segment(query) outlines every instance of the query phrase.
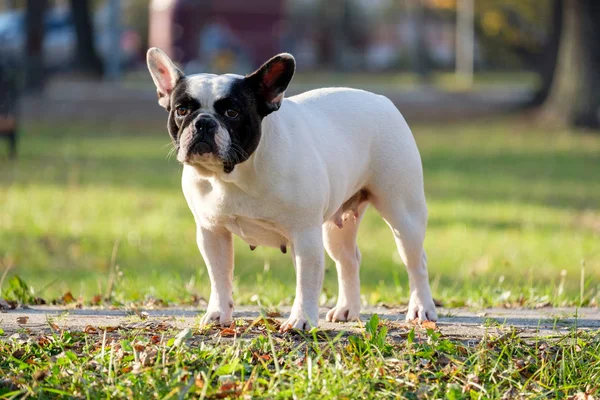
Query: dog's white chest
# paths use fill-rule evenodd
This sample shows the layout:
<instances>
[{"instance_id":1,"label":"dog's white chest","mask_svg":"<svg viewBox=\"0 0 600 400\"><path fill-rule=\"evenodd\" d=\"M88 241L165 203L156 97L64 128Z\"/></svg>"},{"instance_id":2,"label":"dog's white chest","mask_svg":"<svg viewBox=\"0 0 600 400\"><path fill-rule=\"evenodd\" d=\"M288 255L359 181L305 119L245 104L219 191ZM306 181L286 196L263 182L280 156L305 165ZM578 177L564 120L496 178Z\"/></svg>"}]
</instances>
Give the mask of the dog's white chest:
<instances>
[{"instance_id":1,"label":"dog's white chest","mask_svg":"<svg viewBox=\"0 0 600 400\"><path fill-rule=\"evenodd\" d=\"M285 231L267 217L273 210L273 205L265 209L264 200L245 195L241 192L214 182L199 179L192 169L186 166L183 173L183 188L185 196L198 224L207 229L218 227L223 227L243 240L251 246L266 246L279 248L288 244Z\"/></svg>"}]
</instances>

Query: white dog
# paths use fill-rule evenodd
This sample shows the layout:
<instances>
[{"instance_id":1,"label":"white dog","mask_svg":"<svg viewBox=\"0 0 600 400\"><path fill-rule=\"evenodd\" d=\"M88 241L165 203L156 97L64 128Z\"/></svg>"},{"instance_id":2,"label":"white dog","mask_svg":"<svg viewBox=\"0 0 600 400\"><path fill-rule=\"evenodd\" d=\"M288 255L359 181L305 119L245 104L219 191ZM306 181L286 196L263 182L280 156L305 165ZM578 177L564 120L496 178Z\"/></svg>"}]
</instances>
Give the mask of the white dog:
<instances>
[{"instance_id":1,"label":"white dog","mask_svg":"<svg viewBox=\"0 0 600 400\"><path fill-rule=\"evenodd\" d=\"M261 245L290 250L296 271L296 295L290 315L280 330L307 329L318 324L318 301L324 274L324 248L336 264L339 284L339 294L336 306L327 313L327 321L346 321L358 318L361 306L359 276L360 253L356 243L358 226L368 204L372 204L391 228L401 257L408 270L411 295L406 319L437 320L429 284L423 243L428 222L420 156L411 132L403 117L389 99L365 91L342 88L317 89L284 100L284 93L294 74L295 60L290 54L278 54L249 76L200 74L185 76L161 50L152 47L147 54L148 67L158 91L159 103L169 112L168 129L177 151L177 158L183 165L183 192L197 224L197 243L207 266L211 282L211 293L207 311L200 324L217 321L223 324L232 320L233 233L254 248Z\"/></svg>"}]
</instances>

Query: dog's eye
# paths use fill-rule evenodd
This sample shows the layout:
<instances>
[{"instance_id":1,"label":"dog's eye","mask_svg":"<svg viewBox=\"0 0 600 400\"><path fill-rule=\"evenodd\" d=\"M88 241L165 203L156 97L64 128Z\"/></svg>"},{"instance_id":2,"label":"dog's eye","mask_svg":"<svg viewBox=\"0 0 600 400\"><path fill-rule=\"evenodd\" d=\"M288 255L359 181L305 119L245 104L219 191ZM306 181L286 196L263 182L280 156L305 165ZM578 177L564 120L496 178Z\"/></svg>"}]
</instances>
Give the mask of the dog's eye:
<instances>
[{"instance_id":1,"label":"dog's eye","mask_svg":"<svg viewBox=\"0 0 600 400\"><path fill-rule=\"evenodd\" d=\"M179 106L176 108L176 112L178 116L182 117L188 115L190 111L188 107L183 106Z\"/></svg>"},{"instance_id":2,"label":"dog's eye","mask_svg":"<svg viewBox=\"0 0 600 400\"><path fill-rule=\"evenodd\" d=\"M229 109L225 111L225 116L226 116L233 119L238 117L239 116L239 112L236 112L238 111L231 109Z\"/></svg>"}]
</instances>

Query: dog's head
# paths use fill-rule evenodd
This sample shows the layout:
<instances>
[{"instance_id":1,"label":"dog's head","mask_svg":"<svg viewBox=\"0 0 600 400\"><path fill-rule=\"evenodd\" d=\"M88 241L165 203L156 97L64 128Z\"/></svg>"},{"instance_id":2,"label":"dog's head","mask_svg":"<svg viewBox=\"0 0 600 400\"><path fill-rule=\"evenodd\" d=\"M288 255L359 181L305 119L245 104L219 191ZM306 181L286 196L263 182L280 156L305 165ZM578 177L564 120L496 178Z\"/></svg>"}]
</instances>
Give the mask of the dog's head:
<instances>
[{"instance_id":1,"label":"dog's head","mask_svg":"<svg viewBox=\"0 0 600 400\"><path fill-rule=\"evenodd\" d=\"M177 151L177 158L180 162L194 165L213 172L223 171L227 174L234 169L235 165L244 161L257 149L261 136L261 122L264 117L280 108L283 100L284 93L293 76L295 68L295 59L289 54L280 54L272 58L253 73L244 77L232 74L218 75L206 74L184 75L174 64L166 54L157 48L150 48L147 54L147 63L153 80L157 88L159 104L169 112L168 129Z\"/></svg>"}]
</instances>

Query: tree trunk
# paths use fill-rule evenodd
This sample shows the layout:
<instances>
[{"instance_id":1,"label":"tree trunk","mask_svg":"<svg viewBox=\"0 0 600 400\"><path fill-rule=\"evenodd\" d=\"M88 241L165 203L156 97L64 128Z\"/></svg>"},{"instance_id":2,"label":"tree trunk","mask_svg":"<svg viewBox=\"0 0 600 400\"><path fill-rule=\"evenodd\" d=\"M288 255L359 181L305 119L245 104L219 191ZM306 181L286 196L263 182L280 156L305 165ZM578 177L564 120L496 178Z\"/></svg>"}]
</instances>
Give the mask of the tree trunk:
<instances>
[{"instance_id":1,"label":"tree trunk","mask_svg":"<svg viewBox=\"0 0 600 400\"><path fill-rule=\"evenodd\" d=\"M77 37L76 66L76 70L86 75L97 78L103 77L103 64L96 50L93 27L91 17L89 0L71 0L71 8Z\"/></svg>"},{"instance_id":2,"label":"tree trunk","mask_svg":"<svg viewBox=\"0 0 600 400\"><path fill-rule=\"evenodd\" d=\"M541 85L538 91L534 95L527 107L538 107L545 102L549 95L552 85L558 59L559 48L562 30L563 12L563 0L553 0L552 5L552 13L550 21L550 31L541 56L539 72L541 80Z\"/></svg>"},{"instance_id":3,"label":"tree trunk","mask_svg":"<svg viewBox=\"0 0 600 400\"><path fill-rule=\"evenodd\" d=\"M426 39L426 32L428 17L428 10L423 0L417 0L414 11L414 16L416 24L415 41L413 50L414 60L414 72L418 75L422 82L428 82L431 76L431 72L429 60L429 54Z\"/></svg>"},{"instance_id":4,"label":"tree trunk","mask_svg":"<svg viewBox=\"0 0 600 400\"><path fill-rule=\"evenodd\" d=\"M26 7L25 23L26 35L26 71L25 82L26 90L32 92L41 92L44 87L44 66L43 53L44 31L44 17L47 4L47 0L27 0Z\"/></svg>"},{"instance_id":5,"label":"tree trunk","mask_svg":"<svg viewBox=\"0 0 600 400\"><path fill-rule=\"evenodd\" d=\"M600 3L596 0L563 0L563 25L558 54L558 60L549 94L540 111L540 118L543 123L555 126L576 126L590 128L600 128L600 120L598 114L600 107L600 47L598 40L600 29L596 22L600 16Z\"/></svg>"}]
</instances>

